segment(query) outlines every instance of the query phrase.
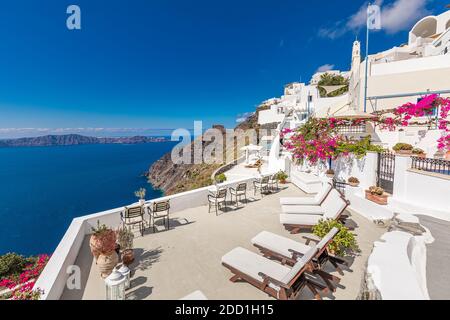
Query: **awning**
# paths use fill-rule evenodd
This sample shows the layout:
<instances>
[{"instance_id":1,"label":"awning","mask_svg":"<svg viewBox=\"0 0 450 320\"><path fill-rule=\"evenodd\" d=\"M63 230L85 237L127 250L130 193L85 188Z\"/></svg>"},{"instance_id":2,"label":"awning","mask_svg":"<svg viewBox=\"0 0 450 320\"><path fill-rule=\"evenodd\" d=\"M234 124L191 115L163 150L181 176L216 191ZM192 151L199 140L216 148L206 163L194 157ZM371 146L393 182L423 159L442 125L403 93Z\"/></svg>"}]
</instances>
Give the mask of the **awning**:
<instances>
[{"instance_id":1,"label":"awning","mask_svg":"<svg viewBox=\"0 0 450 320\"><path fill-rule=\"evenodd\" d=\"M351 108L349 105L347 109L337 111L333 116L334 118L341 119L370 119L375 117L374 115L370 114Z\"/></svg>"}]
</instances>

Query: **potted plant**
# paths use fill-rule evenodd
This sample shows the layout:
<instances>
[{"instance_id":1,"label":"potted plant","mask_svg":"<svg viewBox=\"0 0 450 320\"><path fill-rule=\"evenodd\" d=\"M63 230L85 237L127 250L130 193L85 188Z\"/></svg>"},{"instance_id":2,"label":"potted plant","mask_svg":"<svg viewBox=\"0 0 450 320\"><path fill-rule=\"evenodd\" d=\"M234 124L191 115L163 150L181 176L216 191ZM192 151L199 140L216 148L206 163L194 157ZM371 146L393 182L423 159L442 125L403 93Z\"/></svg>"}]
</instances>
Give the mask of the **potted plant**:
<instances>
[{"instance_id":1,"label":"potted plant","mask_svg":"<svg viewBox=\"0 0 450 320\"><path fill-rule=\"evenodd\" d=\"M328 247L328 249L331 254L343 257L352 253L353 252L358 252L359 248L354 234L349 231L343 224L335 220L329 219L325 220L321 219L317 225L313 227L313 233L317 236L321 238L325 237L333 228L337 228L339 231L332 241Z\"/></svg>"},{"instance_id":2,"label":"potted plant","mask_svg":"<svg viewBox=\"0 0 450 320\"><path fill-rule=\"evenodd\" d=\"M282 184L286 184L288 176L284 171L280 171L279 173L278 171L277 177L278 181Z\"/></svg>"},{"instance_id":3,"label":"potted plant","mask_svg":"<svg viewBox=\"0 0 450 320\"><path fill-rule=\"evenodd\" d=\"M348 184L353 187L358 187L360 183L359 179L358 179L355 177L350 177L348 180Z\"/></svg>"},{"instance_id":4,"label":"potted plant","mask_svg":"<svg viewBox=\"0 0 450 320\"><path fill-rule=\"evenodd\" d=\"M97 221L97 227L92 229L92 234L90 238L90 248L95 260L101 274L102 278L106 278L112 271L118 262L118 256L115 250L117 237L116 236L116 232L105 225L100 225L100 221Z\"/></svg>"},{"instance_id":5,"label":"potted plant","mask_svg":"<svg viewBox=\"0 0 450 320\"><path fill-rule=\"evenodd\" d=\"M134 235L132 231L128 228L125 226L123 226L118 228L116 232L117 236L117 242L120 247L121 257L122 263L127 266L128 266L134 262L134 256L133 245Z\"/></svg>"},{"instance_id":6,"label":"potted plant","mask_svg":"<svg viewBox=\"0 0 450 320\"><path fill-rule=\"evenodd\" d=\"M141 205L145 204L146 189L144 188L140 188L139 190L134 193L137 198L139 198L139 202Z\"/></svg>"},{"instance_id":7,"label":"potted plant","mask_svg":"<svg viewBox=\"0 0 450 320\"><path fill-rule=\"evenodd\" d=\"M426 154L425 151L419 148L415 148L412 150L412 154L417 157L422 158L426 158Z\"/></svg>"},{"instance_id":8,"label":"potted plant","mask_svg":"<svg viewBox=\"0 0 450 320\"><path fill-rule=\"evenodd\" d=\"M215 179L218 184L223 183L227 181L227 178L225 174L223 173L218 175L217 175Z\"/></svg>"},{"instance_id":9,"label":"potted plant","mask_svg":"<svg viewBox=\"0 0 450 320\"><path fill-rule=\"evenodd\" d=\"M365 192L366 196L366 200L367 199L376 203L380 205L387 205L387 202L388 196L385 192L383 188L373 186L368 189Z\"/></svg>"},{"instance_id":10,"label":"potted plant","mask_svg":"<svg viewBox=\"0 0 450 320\"><path fill-rule=\"evenodd\" d=\"M335 174L335 171L332 169L328 169L325 173L328 178L333 178Z\"/></svg>"},{"instance_id":11,"label":"potted plant","mask_svg":"<svg viewBox=\"0 0 450 320\"><path fill-rule=\"evenodd\" d=\"M414 149L412 145L405 143L397 143L393 148L393 149L397 154L406 155L410 155L412 154L412 150Z\"/></svg>"}]
</instances>

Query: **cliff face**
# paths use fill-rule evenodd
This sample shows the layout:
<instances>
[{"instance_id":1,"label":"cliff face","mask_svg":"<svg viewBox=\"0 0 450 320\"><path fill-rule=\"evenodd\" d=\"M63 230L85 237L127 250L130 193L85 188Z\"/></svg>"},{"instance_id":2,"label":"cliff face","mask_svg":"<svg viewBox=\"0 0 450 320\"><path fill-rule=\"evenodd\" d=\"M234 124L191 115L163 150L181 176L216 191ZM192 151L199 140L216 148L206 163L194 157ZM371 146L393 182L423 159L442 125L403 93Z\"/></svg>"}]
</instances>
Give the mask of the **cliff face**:
<instances>
[{"instance_id":1,"label":"cliff face","mask_svg":"<svg viewBox=\"0 0 450 320\"><path fill-rule=\"evenodd\" d=\"M156 188L163 190L166 195L170 195L199 188L211 185L214 181L211 181L211 175L222 165L214 164L184 164L178 165L173 163L171 157L171 153L168 153L152 165L148 173L149 182ZM252 129L259 130L258 119L258 112L265 109L263 108L258 108L256 113L245 121L239 124L235 129L245 130L244 131ZM186 148L193 148L193 142L192 144L185 147ZM206 147L209 143L203 142L203 147ZM221 126L214 126L219 129L224 128ZM192 151L190 155L194 155ZM227 150L224 150L225 155Z\"/></svg>"},{"instance_id":2,"label":"cliff face","mask_svg":"<svg viewBox=\"0 0 450 320\"><path fill-rule=\"evenodd\" d=\"M28 138L10 139L0 140L0 147L28 147L51 146L64 146L75 145L98 144L136 144L167 141L165 138L136 136L134 137L105 138L90 137L74 134L70 134L66 135L49 135L45 136Z\"/></svg>"}]
</instances>

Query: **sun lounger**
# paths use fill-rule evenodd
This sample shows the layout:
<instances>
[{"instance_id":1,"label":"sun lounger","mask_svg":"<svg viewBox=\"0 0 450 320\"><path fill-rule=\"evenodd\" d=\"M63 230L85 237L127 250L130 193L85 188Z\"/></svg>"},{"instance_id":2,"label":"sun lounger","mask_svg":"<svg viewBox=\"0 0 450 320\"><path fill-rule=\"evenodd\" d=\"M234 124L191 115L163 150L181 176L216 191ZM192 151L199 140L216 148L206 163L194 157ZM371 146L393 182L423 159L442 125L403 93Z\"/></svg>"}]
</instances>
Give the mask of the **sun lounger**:
<instances>
[{"instance_id":1,"label":"sun lounger","mask_svg":"<svg viewBox=\"0 0 450 320\"><path fill-rule=\"evenodd\" d=\"M281 198L279 203L283 206L284 205L313 205L320 206L329 194L332 189L332 185L328 183L325 184L323 184L321 191L314 197L301 197Z\"/></svg>"},{"instance_id":2,"label":"sun lounger","mask_svg":"<svg viewBox=\"0 0 450 320\"><path fill-rule=\"evenodd\" d=\"M333 200L328 202L324 202L322 207L325 212L323 215L303 214L288 214L284 213L280 214L280 222L293 234L299 233L302 228L306 229L310 229L314 226L318 224L320 220L325 220L329 219L334 220L342 220L342 215L350 203L341 196L341 200L337 199L335 195L330 195L327 199Z\"/></svg>"},{"instance_id":3,"label":"sun lounger","mask_svg":"<svg viewBox=\"0 0 450 320\"><path fill-rule=\"evenodd\" d=\"M341 259L330 255L327 249L329 245L339 231L337 228L333 228L325 237L321 239L314 236L304 236L307 240L307 245L266 231L262 232L252 239L252 244L260 250L265 257L279 260L282 264L293 265L312 248L308 244L312 241L317 242L316 267L315 273L322 277L332 291L335 291L335 288L331 281L338 282L341 280L337 277L333 276L323 271L322 267L326 262L330 262L340 274L343 274L338 264L346 265L347 263Z\"/></svg>"},{"instance_id":4,"label":"sun lounger","mask_svg":"<svg viewBox=\"0 0 450 320\"><path fill-rule=\"evenodd\" d=\"M307 271L312 270L312 261L317 252L317 248L313 247L291 268L282 265L257 254L242 248L237 248L231 251L222 257L222 264L234 274L230 281L235 282L242 280L247 282L277 299L284 300L296 298L302 289L306 286L312 291L316 299L321 299L320 295L317 288L324 292L328 292L328 287L316 282L305 274Z\"/></svg>"},{"instance_id":5,"label":"sun lounger","mask_svg":"<svg viewBox=\"0 0 450 320\"><path fill-rule=\"evenodd\" d=\"M323 183L322 182L319 177L315 176L315 175L302 172L300 172L293 170L290 175L291 181L291 182L299 188L306 193L311 194L315 194L321 191Z\"/></svg>"},{"instance_id":6,"label":"sun lounger","mask_svg":"<svg viewBox=\"0 0 450 320\"><path fill-rule=\"evenodd\" d=\"M346 205L346 200L343 198L341 193L335 189L332 189L328 195L320 206L304 205L282 205L282 214L299 214L320 215L324 215L328 211L334 212L342 207Z\"/></svg>"},{"instance_id":7,"label":"sun lounger","mask_svg":"<svg viewBox=\"0 0 450 320\"><path fill-rule=\"evenodd\" d=\"M202 292L198 290L180 299L181 300L189 300L193 301L208 300L206 296Z\"/></svg>"}]
</instances>

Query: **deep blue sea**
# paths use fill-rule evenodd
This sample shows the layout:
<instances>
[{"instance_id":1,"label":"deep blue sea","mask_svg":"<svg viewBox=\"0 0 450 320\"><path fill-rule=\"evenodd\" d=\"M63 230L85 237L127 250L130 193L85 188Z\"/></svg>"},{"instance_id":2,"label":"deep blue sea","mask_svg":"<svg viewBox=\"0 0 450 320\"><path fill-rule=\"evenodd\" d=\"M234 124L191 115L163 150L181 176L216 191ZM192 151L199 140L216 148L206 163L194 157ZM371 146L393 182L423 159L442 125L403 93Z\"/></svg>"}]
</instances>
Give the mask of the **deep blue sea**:
<instances>
[{"instance_id":1,"label":"deep blue sea","mask_svg":"<svg viewBox=\"0 0 450 320\"><path fill-rule=\"evenodd\" d=\"M147 190L147 200L163 194L158 190L154 190L142 175L150 165L175 146L175 142L131 145L96 145L18 148L0 148L0 255L10 251L26 255L30 255L53 252L74 217L80 216L127 205L136 201L134 191L144 186Z\"/></svg>"}]
</instances>

